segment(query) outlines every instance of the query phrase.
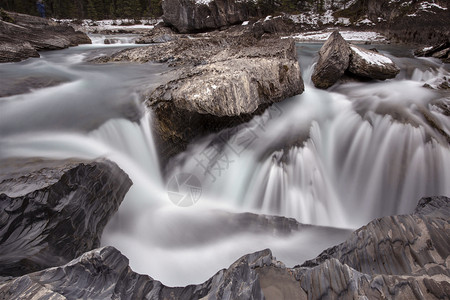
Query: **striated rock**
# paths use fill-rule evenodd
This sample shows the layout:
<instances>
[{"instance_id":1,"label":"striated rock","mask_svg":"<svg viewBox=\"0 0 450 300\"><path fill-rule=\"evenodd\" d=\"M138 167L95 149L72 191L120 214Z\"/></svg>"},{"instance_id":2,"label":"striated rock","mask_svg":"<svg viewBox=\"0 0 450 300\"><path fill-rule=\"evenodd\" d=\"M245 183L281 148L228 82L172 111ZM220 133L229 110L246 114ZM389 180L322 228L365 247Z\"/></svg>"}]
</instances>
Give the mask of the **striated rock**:
<instances>
[{"instance_id":1,"label":"striated rock","mask_svg":"<svg viewBox=\"0 0 450 300\"><path fill-rule=\"evenodd\" d=\"M320 264L333 257L362 273L373 275L378 274L419 276L424 275L433 276L439 274L450 276L450 272L447 265L447 259L450 252L450 226L450 199L445 197L422 198L413 215L400 215L381 218L373 221L354 232L350 238L342 244L326 250L315 259L304 263L303 266L312 266Z\"/></svg>"},{"instance_id":2,"label":"striated rock","mask_svg":"<svg viewBox=\"0 0 450 300\"><path fill-rule=\"evenodd\" d=\"M89 161L89 162L71 160L57 161L50 161L38 159L16 159L3 161L0 176L0 276L17 276L65 263L87 251L99 246L102 232L108 220L116 211L132 183L128 176L112 162L104 160Z\"/></svg>"},{"instance_id":3,"label":"striated rock","mask_svg":"<svg viewBox=\"0 0 450 300\"><path fill-rule=\"evenodd\" d=\"M31 57L39 57L37 51L42 50L50 50L61 49L80 44L90 44L91 42L87 35L81 32L76 31L71 27L67 25L61 25L46 19L17 13L7 12L14 23L0 20L0 62L6 62L19 61Z\"/></svg>"},{"instance_id":4,"label":"striated rock","mask_svg":"<svg viewBox=\"0 0 450 300\"><path fill-rule=\"evenodd\" d=\"M387 57L374 51L368 50L351 44L350 49L351 49L350 60L348 71L353 74L360 77L382 80L393 78L400 72L400 69Z\"/></svg>"},{"instance_id":5,"label":"striated rock","mask_svg":"<svg viewBox=\"0 0 450 300\"><path fill-rule=\"evenodd\" d=\"M50 299L202 299L264 299L257 275L254 269L271 263L272 257L270 250L263 251L244 256L233 264L229 269L220 271L210 279L203 284L177 288L167 287L148 276L138 274L132 271L128 265L128 259L113 247L104 247L86 253L65 265L30 274L0 283L0 298L13 298L30 299L38 294L40 298Z\"/></svg>"},{"instance_id":6,"label":"striated rock","mask_svg":"<svg viewBox=\"0 0 450 300\"><path fill-rule=\"evenodd\" d=\"M330 87L340 79L349 65L350 57L350 48L347 42L341 36L338 31L334 31L321 48L319 52L319 60L312 75L312 81L316 87L324 89Z\"/></svg>"},{"instance_id":7,"label":"striated rock","mask_svg":"<svg viewBox=\"0 0 450 300\"><path fill-rule=\"evenodd\" d=\"M162 5L164 22L172 26L181 33L196 32L218 29L230 25L237 24L259 15L256 4L253 1L247 0L240 1L236 0L213 0L209 1L197 0L163 0Z\"/></svg>"}]
</instances>

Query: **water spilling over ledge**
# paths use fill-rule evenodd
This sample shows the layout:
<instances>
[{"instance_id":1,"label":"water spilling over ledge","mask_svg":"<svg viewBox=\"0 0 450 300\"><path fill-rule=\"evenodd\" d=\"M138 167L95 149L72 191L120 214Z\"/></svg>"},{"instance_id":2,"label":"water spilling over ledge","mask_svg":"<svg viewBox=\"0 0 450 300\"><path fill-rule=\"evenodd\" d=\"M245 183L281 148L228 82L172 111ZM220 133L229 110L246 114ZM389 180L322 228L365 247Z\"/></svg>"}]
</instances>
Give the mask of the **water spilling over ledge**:
<instances>
[{"instance_id":1,"label":"water spilling over ledge","mask_svg":"<svg viewBox=\"0 0 450 300\"><path fill-rule=\"evenodd\" d=\"M133 269L174 286L202 282L246 253L270 247L276 257L291 267L315 256L322 250L346 239L350 228L354 229L378 217L411 212L420 197L430 195L450 195L450 151L447 139L450 123L439 103L448 103L448 92L428 89L422 86L437 77L448 76L448 70L432 59L419 59L390 56L399 66L414 65L411 69L404 68L397 79L385 82L343 83L329 91L317 90L309 83L317 44L299 45L297 49L306 85L305 92L275 105L259 116L234 128L207 136L190 144L187 150L173 159L168 166L160 166L150 127L152 112L144 109L140 102L139 89L143 83L157 83L159 73L165 68L151 63L139 66L131 64L93 66L83 61L94 51L103 51L106 47L86 46L45 54L41 60L31 60L16 65L0 66L1 75L22 78L25 69L54 75L66 83L40 89L31 89L28 93L0 98L0 158L39 157L54 159L105 157L113 161L129 175L134 183L117 214L108 226L103 237L103 245L114 245L127 256ZM258 230L258 224L238 223L231 215L248 211L294 218L299 222L330 227L307 227L287 233L269 230ZM187 208L175 207L167 195L169 181L180 173L193 174L200 181L201 195L195 205ZM390 46L385 46L388 56Z\"/></svg>"}]
</instances>

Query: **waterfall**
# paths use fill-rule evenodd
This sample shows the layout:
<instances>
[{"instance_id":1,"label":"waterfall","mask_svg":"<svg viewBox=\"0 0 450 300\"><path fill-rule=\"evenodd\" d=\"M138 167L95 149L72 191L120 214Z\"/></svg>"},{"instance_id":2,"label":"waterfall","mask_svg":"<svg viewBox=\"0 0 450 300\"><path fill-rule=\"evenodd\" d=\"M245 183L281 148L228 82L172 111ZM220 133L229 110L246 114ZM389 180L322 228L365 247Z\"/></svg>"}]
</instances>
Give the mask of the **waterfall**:
<instances>
[{"instance_id":1,"label":"waterfall","mask_svg":"<svg viewBox=\"0 0 450 300\"><path fill-rule=\"evenodd\" d=\"M146 273L168 285L183 285L202 282L244 254L270 247L277 257L291 266L314 257L319 251L345 240L348 230L308 227L287 236L253 230L253 226L234 224L230 213L251 212L294 217L298 222L342 228L356 228L377 217L410 212L421 197L432 195L450 195L450 148L448 142L450 123L445 107L449 107L448 92L431 90L422 85L436 86L435 80L449 75L448 68L432 59L392 58L403 70L396 79L382 82L344 83L325 91L314 88L309 81L314 68L314 56L320 45L310 44L298 46L305 87L304 93L273 105L262 114L243 124L205 137L190 144L187 150L173 159L166 174L161 174L150 125L152 116L140 102L139 92L158 82L163 66L150 64L90 65L82 61L96 51L111 50L106 46L96 44L51 52L45 52L40 60L31 60L18 64L0 65L0 76L19 81L31 74L36 77L53 76L60 81L57 85L39 89L32 88L24 94L0 98L0 159L19 157L39 157L51 159L92 159L104 157L113 161L131 177L133 185L116 214L105 230L101 244L115 246L129 258L131 267L137 272ZM171 202L168 195L171 181L181 174L194 175L202 194L194 206L178 207Z\"/></svg>"}]
</instances>

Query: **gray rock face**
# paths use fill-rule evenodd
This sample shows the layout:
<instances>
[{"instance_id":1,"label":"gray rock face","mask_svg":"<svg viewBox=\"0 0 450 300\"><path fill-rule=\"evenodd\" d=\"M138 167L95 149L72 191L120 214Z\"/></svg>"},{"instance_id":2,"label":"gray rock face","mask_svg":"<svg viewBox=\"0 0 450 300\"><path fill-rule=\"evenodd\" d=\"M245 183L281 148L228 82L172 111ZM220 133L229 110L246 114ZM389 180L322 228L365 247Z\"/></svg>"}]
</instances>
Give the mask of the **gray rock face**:
<instances>
[{"instance_id":1,"label":"gray rock face","mask_svg":"<svg viewBox=\"0 0 450 300\"><path fill-rule=\"evenodd\" d=\"M90 44L91 42L86 34L76 31L72 27L65 25L60 25L47 19L16 13L8 12L9 17L15 21L12 23L0 20L0 62L8 62L19 61L31 57L39 57L37 51L42 50L50 50L61 49L80 44Z\"/></svg>"},{"instance_id":2,"label":"gray rock face","mask_svg":"<svg viewBox=\"0 0 450 300\"><path fill-rule=\"evenodd\" d=\"M374 51L369 50L353 45L351 45L350 63L348 69L349 72L357 76L362 77L375 79L382 80L393 78L400 72L400 69L387 57Z\"/></svg>"},{"instance_id":3,"label":"gray rock face","mask_svg":"<svg viewBox=\"0 0 450 300\"><path fill-rule=\"evenodd\" d=\"M160 102L170 101L174 107L201 114L207 114L220 117L229 117L255 113L260 105L278 102L303 91L298 62L287 59L254 58L237 58L226 61L220 61L190 69L183 73L177 79L157 88L148 98L148 105L157 108Z\"/></svg>"},{"instance_id":4,"label":"gray rock face","mask_svg":"<svg viewBox=\"0 0 450 300\"><path fill-rule=\"evenodd\" d=\"M203 284L177 288L167 287L148 276L138 274L132 271L128 265L128 259L113 247L105 247L88 252L65 265L30 274L0 283L0 298L30 299L38 295L42 299L191 299L264 299L259 283L255 268L263 266L272 262L272 256L269 250L259 252L244 256L232 265L229 269L220 271L210 279Z\"/></svg>"},{"instance_id":5,"label":"gray rock face","mask_svg":"<svg viewBox=\"0 0 450 300\"><path fill-rule=\"evenodd\" d=\"M329 88L341 79L345 72L358 78L363 78L383 80L395 77L401 70L387 57L375 51L363 49L354 45L349 45L342 37L338 31L334 31L321 48L319 52L319 59L311 78L316 87L324 89Z\"/></svg>"},{"instance_id":6,"label":"gray rock face","mask_svg":"<svg viewBox=\"0 0 450 300\"><path fill-rule=\"evenodd\" d=\"M11 161L2 161L0 181L0 276L17 276L65 263L87 251L98 247L103 229L109 219L117 210L122 200L132 183L126 174L113 163L105 160L100 160L87 162L77 161L46 161L38 159L21 160L17 159Z\"/></svg>"},{"instance_id":7,"label":"gray rock face","mask_svg":"<svg viewBox=\"0 0 450 300\"><path fill-rule=\"evenodd\" d=\"M338 31L334 31L321 48L319 52L319 60L312 75L312 81L316 87L324 89L330 87L340 79L348 67L350 59L350 48L347 42L341 36Z\"/></svg>"},{"instance_id":8,"label":"gray rock face","mask_svg":"<svg viewBox=\"0 0 450 300\"><path fill-rule=\"evenodd\" d=\"M257 5L252 1L246 0L242 1L232 0L217 0L209 1L187 0L163 0L162 5L164 22L172 26L181 33L196 32L217 29L222 27L240 23L247 20L251 17L258 16Z\"/></svg>"},{"instance_id":9,"label":"gray rock face","mask_svg":"<svg viewBox=\"0 0 450 300\"><path fill-rule=\"evenodd\" d=\"M342 244L326 250L315 259L304 263L306 267L318 265L332 258L338 259L343 264L347 265L361 273L372 275L381 274L391 275L426 276L433 276L439 274L449 277L450 273L448 266L448 258L450 250L450 199L445 197L422 198L413 215L397 215L374 220L367 225L355 231L349 239Z\"/></svg>"}]
</instances>

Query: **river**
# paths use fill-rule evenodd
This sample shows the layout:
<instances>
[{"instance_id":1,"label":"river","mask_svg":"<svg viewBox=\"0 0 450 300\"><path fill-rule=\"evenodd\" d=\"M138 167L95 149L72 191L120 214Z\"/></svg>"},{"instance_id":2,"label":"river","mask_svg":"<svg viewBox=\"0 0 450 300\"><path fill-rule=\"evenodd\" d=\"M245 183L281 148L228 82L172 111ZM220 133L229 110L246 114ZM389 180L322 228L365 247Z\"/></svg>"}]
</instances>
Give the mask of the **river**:
<instances>
[{"instance_id":1,"label":"river","mask_svg":"<svg viewBox=\"0 0 450 300\"><path fill-rule=\"evenodd\" d=\"M202 282L246 253L270 248L278 259L291 266L312 258L326 248L342 242L355 229L378 217L411 212L421 197L435 195L450 195L450 150L448 140L450 132L450 91L425 88L424 84L434 85L438 79L450 75L450 67L433 58L414 58L406 47L391 45L376 45L377 49L390 57L403 70L395 79L382 82L349 82L340 84L327 91L315 89L310 81L316 54L321 45L312 43L296 44L305 83L304 93L274 105L263 114L240 126L206 137L193 143L166 166L160 166L150 126L152 114L142 103L143 94L158 83L160 74L168 68L160 64L137 64L123 63L96 65L85 62L91 57L134 45L129 43L133 37L115 37L120 44L102 45L102 36L93 36L94 44L41 53L41 58L0 65L0 159L19 157L40 157L53 159L106 157L114 161L128 174L134 183L117 213L104 232L102 244L115 246L127 256L133 269L173 286ZM292 217L302 223L316 225L285 235L272 230L261 230L260 224L235 224L230 214L244 212ZM185 193L190 195L191 204L176 202L173 187L181 180L192 180Z\"/></svg>"}]
</instances>

